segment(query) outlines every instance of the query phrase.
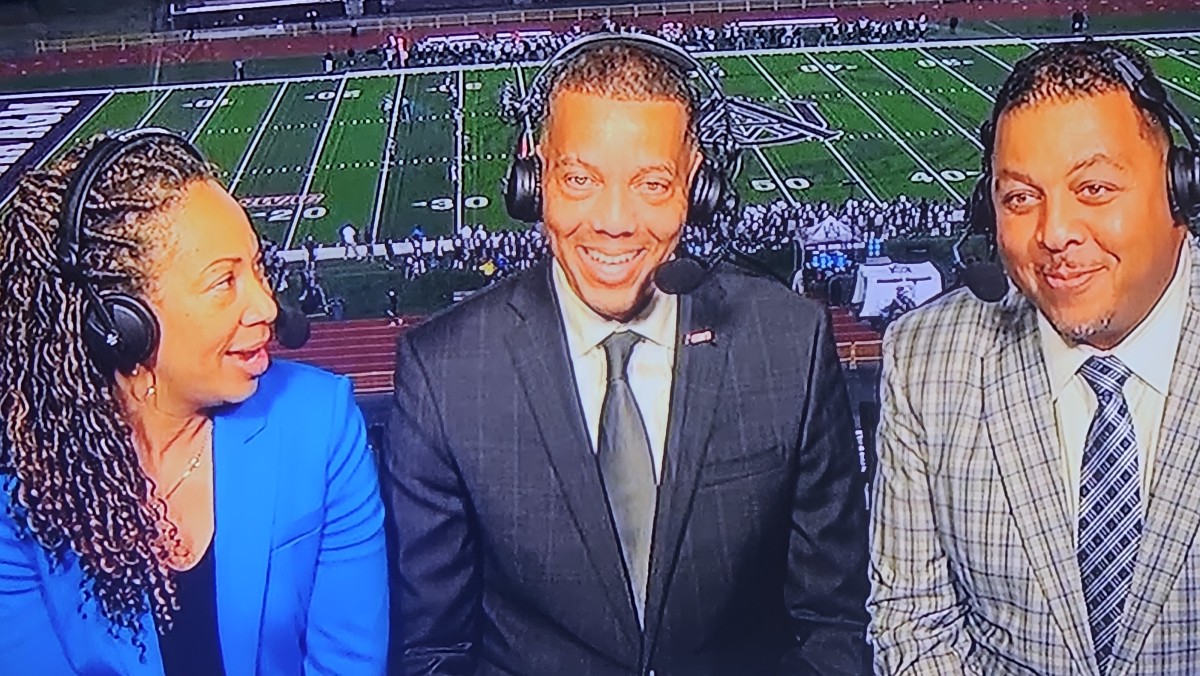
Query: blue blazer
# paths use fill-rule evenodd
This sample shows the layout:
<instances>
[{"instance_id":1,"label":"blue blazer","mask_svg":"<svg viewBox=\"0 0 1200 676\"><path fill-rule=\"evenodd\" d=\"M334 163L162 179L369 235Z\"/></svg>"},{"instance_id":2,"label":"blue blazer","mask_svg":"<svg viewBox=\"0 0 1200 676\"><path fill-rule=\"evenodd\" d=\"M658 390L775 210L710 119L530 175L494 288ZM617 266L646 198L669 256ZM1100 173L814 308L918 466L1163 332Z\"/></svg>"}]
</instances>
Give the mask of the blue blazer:
<instances>
[{"instance_id":1,"label":"blue blazer","mask_svg":"<svg viewBox=\"0 0 1200 676\"><path fill-rule=\"evenodd\" d=\"M364 422L347 379L292 362L276 361L262 378L257 392L245 402L219 411L214 422L215 549L218 625L228 676L248 674L382 674L386 665L389 605L383 513L376 466L368 446ZM152 617L143 618L146 653L142 659L127 630L114 639L95 599L81 607L81 567L72 552L59 568L31 537L22 538L8 512L7 490L0 494L0 672L18 674L109 674L161 676L161 655Z\"/></svg>"}]
</instances>

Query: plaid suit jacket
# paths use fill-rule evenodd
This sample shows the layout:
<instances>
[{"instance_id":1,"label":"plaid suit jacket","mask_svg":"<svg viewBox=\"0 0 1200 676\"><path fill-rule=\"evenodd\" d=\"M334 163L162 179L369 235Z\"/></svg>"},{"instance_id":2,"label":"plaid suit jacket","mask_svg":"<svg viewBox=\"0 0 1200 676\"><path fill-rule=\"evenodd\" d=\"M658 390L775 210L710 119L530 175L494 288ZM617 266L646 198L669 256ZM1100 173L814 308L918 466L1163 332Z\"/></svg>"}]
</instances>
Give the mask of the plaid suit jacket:
<instances>
[{"instance_id":1,"label":"plaid suit jacket","mask_svg":"<svg viewBox=\"0 0 1200 676\"><path fill-rule=\"evenodd\" d=\"M1014 289L1002 301L988 305L962 289L899 320L885 334L878 472L872 491L870 637L875 645L877 674L1098 674L1076 556L1074 530L1078 515L1068 512L1049 382L1040 347L1035 307ZM1193 545L1200 518L1200 257L1194 240L1189 300L1167 398L1136 569L1115 644L1114 676L1200 673L1200 549Z\"/></svg>"}]
</instances>

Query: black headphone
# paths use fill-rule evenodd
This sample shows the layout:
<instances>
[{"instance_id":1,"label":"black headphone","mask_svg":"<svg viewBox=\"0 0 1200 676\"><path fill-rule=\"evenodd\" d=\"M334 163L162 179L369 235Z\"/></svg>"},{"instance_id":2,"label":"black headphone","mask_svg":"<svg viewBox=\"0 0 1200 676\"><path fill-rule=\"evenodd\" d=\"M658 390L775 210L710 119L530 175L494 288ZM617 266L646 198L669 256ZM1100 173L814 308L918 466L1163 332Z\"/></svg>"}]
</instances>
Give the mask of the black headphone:
<instances>
[{"instance_id":1,"label":"black headphone","mask_svg":"<svg viewBox=\"0 0 1200 676\"><path fill-rule=\"evenodd\" d=\"M568 59L600 46L622 44L646 51L664 59L685 73L695 73L708 83L714 95L706 101L695 102L697 116L719 105L719 113L728 127L714 145L715 158L706 153L690 185L687 224L709 223L722 207L730 208L730 200L736 198L730 184L731 167L736 157L735 144L729 122L726 97L720 85L690 53L672 43L650 35L601 33L584 37L563 47L546 62L534 77L521 104L522 128L503 188L507 212L515 219L532 224L542 218L541 165L532 141L532 119L537 117L540 91L547 73Z\"/></svg>"},{"instance_id":2,"label":"black headphone","mask_svg":"<svg viewBox=\"0 0 1200 676\"><path fill-rule=\"evenodd\" d=\"M1088 42L1099 50L1099 55L1110 63L1130 93L1135 104L1156 117L1170 136L1171 132L1170 121L1175 121L1185 136L1188 146L1181 146L1172 142L1167 158L1168 199L1173 218L1178 223L1191 224L1200 214L1200 144L1188 120L1171 101L1162 84L1152 73L1144 72L1127 55L1112 47ZM980 135L983 148L982 171L967 204L968 227L953 248L955 263L967 285L978 298L992 302L1000 300L1008 290L1007 278L998 261L997 225L991 191L992 177L991 162L998 119L1008 102L997 98L991 117L981 126ZM971 235L985 236L987 249L983 259L967 260L960 254L962 246Z\"/></svg>"},{"instance_id":3,"label":"black headphone","mask_svg":"<svg viewBox=\"0 0 1200 676\"><path fill-rule=\"evenodd\" d=\"M143 128L113 134L99 141L85 156L72 174L62 202L58 223L59 244L57 254L59 270L65 278L79 286L85 294L86 302L83 330L85 343L95 364L105 371L118 371L128 374L152 355L160 338L159 324L153 312L141 298L113 289L98 289L96 285L127 281L124 276L87 269L82 257L83 213L88 196L97 180L123 157L152 143L165 139L175 142L201 162L206 162L200 152L185 139L172 132L157 128Z\"/></svg>"}]
</instances>

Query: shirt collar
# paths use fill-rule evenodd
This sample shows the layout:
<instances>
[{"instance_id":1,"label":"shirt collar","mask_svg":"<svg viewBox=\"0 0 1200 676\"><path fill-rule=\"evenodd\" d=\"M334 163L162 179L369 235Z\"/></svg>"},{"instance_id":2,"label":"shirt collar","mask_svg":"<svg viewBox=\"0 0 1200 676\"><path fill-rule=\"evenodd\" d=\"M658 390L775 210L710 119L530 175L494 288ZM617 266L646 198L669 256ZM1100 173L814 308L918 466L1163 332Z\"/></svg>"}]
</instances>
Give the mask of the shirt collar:
<instances>
[{"instance_id":1,"label":"shirt collar","mask_svg":"<svg viewBox=\"0 0 1200 676\"><path fill-rule=\"evenodd\" d=\"M562 268L557 259L552 259L553 285L564 320L573 357L581 356L598 346L612 333L623 330L634 331L644 339L668 349L674 350L679 298L665 294L655 287L650 301L645 309L629 321L624 323L602 317L584 303L570 285Z\"/></svg>"},{"instance_id":2,"label":"shirt collar","mask_svg":"<svg viewBox=\"0 0 1200 676\"><path fill-rule=\"evenodd\" d=\"M1095 355L1111 355L1117 357L1142 381L1158 393L1165 396L1168 388L1181 332L1188 294L1191 253L1189 243L1184 241L1173 278L1162 296L1145 319L1119 344L1111 350L1101 350L1085 344L1071 345L1056 331L1041 311L1037 313L1042 347L1048 371L1052 398L1055 402L1088 358Z\"/></svg>"}]
</instances>

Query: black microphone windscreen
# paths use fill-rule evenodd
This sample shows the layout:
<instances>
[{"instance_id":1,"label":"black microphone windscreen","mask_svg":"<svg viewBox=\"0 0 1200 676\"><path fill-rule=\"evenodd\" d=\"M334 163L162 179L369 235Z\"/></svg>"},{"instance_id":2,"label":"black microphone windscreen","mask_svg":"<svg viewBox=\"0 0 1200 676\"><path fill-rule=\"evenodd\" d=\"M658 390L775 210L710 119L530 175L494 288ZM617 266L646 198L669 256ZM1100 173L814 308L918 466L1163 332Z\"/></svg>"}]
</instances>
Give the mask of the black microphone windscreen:
<instances>
[{"instance_id":1,"label":"black microphone windscreen","mask_svg":"<svg viewBox=\"0 0 1200 676\"><path fill-rule=\"evenodd\" d=\"M678 258L660 265L654 272L654 282L659 289L665 293L673 295L687 294L694 290L703 282L707 271L699 262L691 258Z\"/></svg>"},{"instance_id":2,"label":"black microphone windscreen","mask_svg":"<svg viewBox=\"0 0 1200 676\"><path fill-rule=\"evenodd\" d=\"M976 297L986 302L998 302L1004 297L1008 290L1009 283L1006 275L1002 267L996 264L974 264L965 268L963 272L963 282Z\"/></svg>"},{"instance_id":3,"label":"black microphone windscreen","mask_svg":"<svg viewBox=\"0 0 1200 676\"><path fill-rule=\"evenodd\" d=\"M280 302L278 314L274 327L276 339L280 345L287 349L297 349L305 345L310 336L311 330L309 319L302 311Z\"/></svg>"}]
</instances>

